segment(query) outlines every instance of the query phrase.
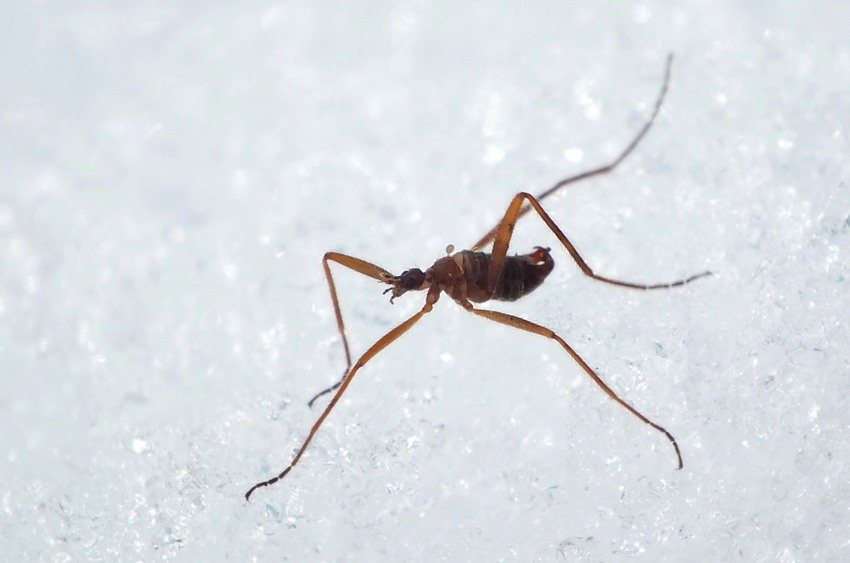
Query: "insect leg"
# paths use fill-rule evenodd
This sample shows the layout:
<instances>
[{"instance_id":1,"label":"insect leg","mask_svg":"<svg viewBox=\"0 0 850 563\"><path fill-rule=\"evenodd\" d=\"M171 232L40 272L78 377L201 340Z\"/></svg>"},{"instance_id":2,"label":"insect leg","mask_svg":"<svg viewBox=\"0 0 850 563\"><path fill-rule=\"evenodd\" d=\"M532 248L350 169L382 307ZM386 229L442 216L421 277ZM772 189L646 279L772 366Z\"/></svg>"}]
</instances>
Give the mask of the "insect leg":
<instances>
[{"instance_id":1,"label":"insect leg","mask_svg":"<svg viewBox=\"0 0 850 563\"><path fill-rule=\"evenodd\" d=\"M544 192L538 195L537 199L541 201L558 192L566 186L588 178L609 173L613 171L635 148L647 133L653 124L659 112L669 84L673 56L671 52L667 58L665 73L660 92L656 100L653 112L638 133L620 155L613 161L608 164L561 180ZM478 250L490 243L496 236L500 225L496 225L477 243L471 249ZM517 218L522 217L530 210L530 206L525 206L519 211Z\"/></svg>"},{"instance_id":2,"label":"insect leg","mask_svg":"<svg viewBox=\"0 0 850 563\"><path fill-rule=\"evenodd\" d=\"M322 396L340 387L351 369L351 358L338 298L334 283L329 266L329 260L338 263L354 271L391 285L395 277L385 270L375 265L357 258L334 252L327 252L323 258L323 266L334 306L335 314L344 349L346 360L346 369L341 379L334 385L320 392L308 402L308 406L312 407L315 401Z\"/></svg>"},{"instance_id":3,"label":"insect leg","mask_svg":"<svg viewBox=\"0 0 850 563\"><path fill-rule=\"evenodd\" d=\"M527 193L519 193L514 198L507 211L494 241L488 290L495 287L497 279L492 276L501 272L510 239L517 219L517 215L523 200L527 201L567 250L584 274L596 280L619 286L645 290L670 288L684 285L696 279L713 274L710 270L682 279L671 282L646 285L612 279L594 273L577 251L574 246L533 196Z\"/></svg>"},{"instance_id":4,"label":"insect leg","mask_svg":"<svg viewBox=\"0 0 850 563\"><path fill-rule=\"evenodd\" d=\"M650 420L618 396L568 344L552 330L515 316L500 312L480 309L476 309L470 305L466 310L499 323L514 327L525 331L541 335L554 340L563 347L582 368L607 395L639 419L666 436L673 446L678 460L678 469L682 469L683 463L679 447L674 437L664 428Z\"/></svg>"},{"instance_id":5,"label":"insect leg","mask_svg":"<svg viewBox=\"0 0 850 563\"><path fill-rule=\"evenodd\" d=\"M358 359L339 386L338 390L322 414L312 428L308 436L292 460L288 467L275 477L269 480L255 484L246 494L245 497L249 502L251 494L257 489L271 485L284 478L298 462L316 433L339 400L349 385L357 371L376 355L406 332L427 313L431 311L433 302L430 298L422 310L386 334L374 344Z\"/></svg>"}]
</instances>

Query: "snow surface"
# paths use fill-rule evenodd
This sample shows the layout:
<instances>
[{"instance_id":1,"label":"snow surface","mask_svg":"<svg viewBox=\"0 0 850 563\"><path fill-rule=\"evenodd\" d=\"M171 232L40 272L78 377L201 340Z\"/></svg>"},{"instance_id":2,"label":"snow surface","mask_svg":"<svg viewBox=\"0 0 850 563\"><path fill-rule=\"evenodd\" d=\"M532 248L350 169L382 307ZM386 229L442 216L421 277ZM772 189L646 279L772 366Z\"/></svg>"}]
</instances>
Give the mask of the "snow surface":
<instances>
[{"instance_id":1,"label":"snow surface","mask_svg":"<svg viewBox=\"0 0 850 563\"><path fill-rule=\"evenodd\" d=\"M301 2L6 3L0 23L0 488L0 558L4 561L647 561L850 561L850 328L850 51L846 33L850 4L838 1L464 2ZM675 434L686 465L678 472L670 443L607 398L555 343L468 315L446 298L414 329L360 372L297 468L282 482L243 500L249 486L281 471L318 416L305 401L340 376L345 363L319 258L330 249L373 261L394 272L429 265L450 245L467 247L499 219L514 192L541 191L563 176L604 163L626 144L651 109L668 51L676 53L670 93L654 130L616 174L571 189L545 205L598 273L636 281L662 282L712 268L717 275L674 291L641 293L586 280L536 218L520 222L513 250L552 245L557 269L533 297L495 307L556 329L629 402ZM421 306L422 295L405 296L392 307L373 281L336 269L353 351L358 353Z\"/></svg>"}]
</instances>

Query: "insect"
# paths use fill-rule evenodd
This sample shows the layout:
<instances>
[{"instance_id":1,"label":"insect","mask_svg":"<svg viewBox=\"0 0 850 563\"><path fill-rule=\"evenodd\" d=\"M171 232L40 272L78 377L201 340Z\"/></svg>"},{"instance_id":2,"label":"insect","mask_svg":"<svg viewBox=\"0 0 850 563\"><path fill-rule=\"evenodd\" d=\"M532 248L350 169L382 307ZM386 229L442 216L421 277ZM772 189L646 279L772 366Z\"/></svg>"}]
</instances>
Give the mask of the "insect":
<instances>
[{"instance_id":1,"label":"insect","mask_svg":"<svg viewBox=\"0 0 850 563\"><path fill-rule=\"evenodd\" d=\"M425 271L415 268L408 270L397 276L378 266L355 257L333 252L324 254L323 264L346 357L347 367L341 380L333 386L319 393L308 403L311 407L320 396L336 391L288 466L277 476L254 485L245 495L247 501L255 490L271 485L282 479L295 467L318 430L339 401L359 370L429 313L444 293L469 312L496 322L543 336L557 342L608 396L639 419L661 433L671 442L678 460L678 469L684 467L680 449L671 433L642 414L618 396L562 338L548 328L506 313L476 308L475 304L490 301L514 301L534 291L552 271L554 264L550 248L536 247L529 254L508 256L507 251L517 221L533 209L562 244L572 259L586 276L608 284L642 290L662 289L682 286L712 273L707 271L673 282L648 285L617 280L596 274L579 254L574 246L539 203L569 185L585 179L610 173L631 153L651 128L659 112L669 85L672 54L667 58L662 86L651 115L623 152L609 164L564 179L536 197L523 192L513 198L501 222L480 239L471 249L455 253L452 246L447 247L447 256L441 258ZM352 364L337 294L330 268L331 261L389 286L384 293L391 293L390 302L409 292L426 291L425 303L420 311L384 335ZM481 252L491 242L493 246L490 253Z\"/></svg>"}]
</instances>

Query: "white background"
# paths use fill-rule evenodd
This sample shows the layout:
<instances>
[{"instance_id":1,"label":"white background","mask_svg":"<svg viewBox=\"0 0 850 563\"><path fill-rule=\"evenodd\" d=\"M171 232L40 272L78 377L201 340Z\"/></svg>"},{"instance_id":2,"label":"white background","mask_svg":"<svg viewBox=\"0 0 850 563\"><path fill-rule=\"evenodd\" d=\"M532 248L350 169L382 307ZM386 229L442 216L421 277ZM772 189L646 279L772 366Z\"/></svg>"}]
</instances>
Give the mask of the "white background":
<instances>
[{"instance_id":1,"label":"white background","mask_svg":"<svg viewBox=\"0 0 850 563\"><path fill-rule=\"evenodd\" d=\"M217 4L196 2L10 3L0 20L0 547L3 561L782 561L850 560L849 264L850 226L850 5L841 1L533 2L304 2ZM677 436L686 464L679 472L668 441L608 399L555 343L473 317L445 298L419 325L361 371L297 468L282 482L243 500L249 486L282 470L318 415L305 401L341 376L344 362L320 259L328 249L359 256L394 271L431 265L449 243L466 248L495 223L517 191L540 192L560 178L607 161L627 143L652 108L668 51L676 54L670 91L655 129L616 174L574 187L545 205L598 273L639 282L664 282L711 268L717 275L673 291L642 293L585 279L536 218L528 217L517 229L514 252L552 245L557 267L544 286L527 299L494 307L538 321L560 333L625 399ZM337 269L341 298L355 354L421 307L423 295L407 295L391 306L376 282Z\"/></svg>"}]
</instances>

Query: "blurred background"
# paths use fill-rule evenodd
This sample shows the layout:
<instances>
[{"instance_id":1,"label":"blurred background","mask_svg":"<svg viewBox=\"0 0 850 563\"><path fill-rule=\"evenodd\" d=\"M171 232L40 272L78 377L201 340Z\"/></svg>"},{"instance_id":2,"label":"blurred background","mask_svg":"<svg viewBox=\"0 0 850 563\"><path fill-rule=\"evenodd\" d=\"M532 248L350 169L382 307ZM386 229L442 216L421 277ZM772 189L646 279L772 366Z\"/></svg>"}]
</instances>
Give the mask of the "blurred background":
<instances>
[{"instance_id":1,"label":"blurred background","mask_svg":"<svg viewBox=\"0 0 850 563\"><path fill-rule=\"evenodd\" d=\"M850 265L850 53L846 3L777 1L337 2L251 0L237 5L197 2L11 3L0 23L0 499L0 550L9 561L755 561L847 561L850 535L848 269ZM320 260L329 249L372 261L393 272L430 265L451 244L466 249L498 221L515 192L539 193L561 178L608 162L624 148L652 110L669 51L675 53L670 90L655 128L615 174L578 184L545 205L597 273L640 283L667 282L709 269L717 275L676 290L642 293L586 280L538 219L529 216L517 227L512 252L551 245L557 266L547 283L525 300L491 307L544 324L562 335L624 399L677 436L686 466L679 472L670 443L610 400L555 343L468 315L445 297L416 327L362 370L290 476L244 501L247 488L282 471L318 416L305 402L341 377L345 361ZM420 308L423 295L406 295L391 306L375 281L338 269L335 274L354 355Z\"/></svg>"}]
</instances>

